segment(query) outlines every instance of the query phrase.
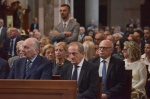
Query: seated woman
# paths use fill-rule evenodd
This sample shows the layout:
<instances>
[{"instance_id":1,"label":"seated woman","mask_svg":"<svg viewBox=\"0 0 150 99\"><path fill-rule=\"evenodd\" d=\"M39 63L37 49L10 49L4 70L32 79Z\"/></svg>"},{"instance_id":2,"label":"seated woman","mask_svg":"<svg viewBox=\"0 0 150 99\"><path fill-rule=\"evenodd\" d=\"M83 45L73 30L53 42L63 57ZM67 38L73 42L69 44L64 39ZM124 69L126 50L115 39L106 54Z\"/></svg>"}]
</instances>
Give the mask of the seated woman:
<instances>
[{"instance_id":1,"label":"seated woman","mask_svg":"<svg viewBox=\"0 0 150 99\"><path fill-rule=\"evenodd\" d=\"M60 75L61 74L62 66L67 64L71 64L69 63L71 62L66 59L67 53L67 44L64 42L60 42L56 44L55 47L55 57L56 57L53 67L53 72L52 70L54 76L55 75Z\"/></svg>"},{"instance_id":2,"label":"seated woman","mask_svg":"<svg viewBox=\"0 0 150 99\"><path fill-rule=\"evenodd\" d=\"M136 42L132 41L126 41L124 44L123 54L125 58L125 68L128 70L132 70L132 93L131 98L134 99L144 99L141 97L146 97L145 87L147 76L147 72L145 64L140 60L141 55L140 51L140 47Z\"/></svg>"},{"instance_id":3,"label":"seated woman","mask_svg":"<svg viewBox=\"0 0 150 99\"><path fill-rule=\"evenodd\" d=\"M43 56L42 53L43 53L42 50L43 52L43 47L48 44L51 44L50 38L49 40L47 37L42 37L39 42L40 46L40 55Z\"/></svg>"},{"instance_id":4,"label":"seated woman","mask_svg":"<svg viewBox=\"0 0 150 99\"><path fill-rule=\"evenodd\" d=\"M43 53L42 53L44 57L45 57L53 63L54 63L55 59L55 48L52 44L48 44L44 46L43 49Z\"/></svg>"},{"instance_id":5,"label":"seated woman","mask_svg":"<svg viewBox=\"0 0 150 99\"><path fill-rule=\"evenodd\" d=\"M17 54L17 56L14 56L8 59L8 62L11 69L12 66L14 61L18 59L23 57L24 56L22 52L23 50L23 49L22 45L24 41L18 41L16 47L17 52L16 50Z\"/></svg>"}]
</instances>

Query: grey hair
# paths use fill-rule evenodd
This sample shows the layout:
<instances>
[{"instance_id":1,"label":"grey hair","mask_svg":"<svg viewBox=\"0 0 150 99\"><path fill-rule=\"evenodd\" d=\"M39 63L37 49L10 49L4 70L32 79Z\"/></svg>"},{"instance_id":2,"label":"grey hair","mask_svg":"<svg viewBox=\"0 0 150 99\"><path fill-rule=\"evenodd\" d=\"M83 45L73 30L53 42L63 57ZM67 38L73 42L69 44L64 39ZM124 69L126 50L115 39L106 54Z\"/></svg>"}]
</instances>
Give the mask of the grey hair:
<instances>
[{"instance_id":1,"label":"grey hair","mask_svg":"<svg viewBox=\"0 0 150 99\"><path fill-rule=\"evenodd\" d=\"M78 50L80 53L84 53L84 49L83 45L79 42L73 42L69 44L68 47L69 49L70 46L77 45L78 46Z\"/></svg>"}]
</instances>

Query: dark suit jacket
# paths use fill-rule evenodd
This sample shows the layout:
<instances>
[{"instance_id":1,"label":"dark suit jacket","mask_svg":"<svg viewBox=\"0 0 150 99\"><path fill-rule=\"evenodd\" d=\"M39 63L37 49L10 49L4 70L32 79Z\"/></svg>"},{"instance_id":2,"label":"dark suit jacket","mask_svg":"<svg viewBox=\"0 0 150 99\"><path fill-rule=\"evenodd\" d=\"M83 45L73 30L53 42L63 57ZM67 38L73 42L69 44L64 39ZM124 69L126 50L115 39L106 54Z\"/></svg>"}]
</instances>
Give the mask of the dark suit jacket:
<instances>
[{"instance_id":1,"label":"dark suit jacket","mask_svg":"<svg viewBox=\"0 0 150 99\"><path fill-rule=\"evenodd\" d=\"M3 27L0 34L0 43L2 43L6 40L7 36L7 28Z\"/></svg>"},{"instance_id":2,"label":"dark suit jacket","mask_svg":"<svg viewBox=\"0 0 150 99\"><path fill-rule=\"evenodd\" d=\"M9 38L5 40L3 46L3 51L8 51L9 53L10 49L10 44L11 38ZM17 54L16 49L17 42L21 40L21 39L17 37L15 43L14 47L15 45L14 50L14 56L18 55Z\"/></svg>"},{"instance_id":3,"label":"dark suit jacket","mask_svg":"<svg viewBox=\"0 0 150 99\"><path fill-rule=\"evenodd\" d=\"M34 29L34 24L33 22L30 26L30 30L31 32L35 29L39 29L39 24L37 23L35 28Z\"/></svg>"},{"instance_id":4,"label":"dark suit jacket","mask_svg":"<svg viewBox=\"0 0 150 99\"><path fill-rule=\"evenodd\" d=\"M96 94L98 90L99 86L99 81L98 68L97 66L84 60L80 73L80 74L78 82L78 88L79 90L77 95L77 99L94 99L96 98ZM70 80L71 79L73 66L72 64L67 64L69 65L64 65L62 71L62 79L66 80Z\"/></svg>"},{"instance_id":5,"label":"dark suit jacket","mask_svg":"<svg viewBox=\"0 0 150 99\"><path fill-rule=\"evenodd\" d=\"M1 58L0 59L0 79L4 79L8 77L9 71L9 66L7 61Z\"/></svg>"},{"instance_id":6,"label":"dark suit jacket","mask_svg":"<svg viewBox=\"0 0 150 99\"><path fill-rule=\"evenodd\" d=\"M48 60L44 58L43 57L38 55L34 61L31 68L30 69L29 73L25 76L25 72L27 59L23 58L18 59L14 61L12 68L8 77L8 79L51 79L52 75L52 63Z\"/></svg>"},{"instance_id":7,"label":"dark suit jacket","mask_svg":"<svg viewBox=\"0 0 150 99\"><path fill-rule=\"evenodd\" d=\"M107 92L105 94L111 95L109 96L112 98L122 96L124 95L123 92L126 85L126 78L127 80L125 70L125 65L124 61L121 60L113 57L114 56L111 56L107 72L106 85ZM95 63L98 67L100 64L100 57L96 57L89 60L89 62Z\"/></svg>"},{"instance_id":8,"label":"dark suit jacket","mask_svg":"<svg viewBox=\"0 0 150 99\"><path fill-rule=\"evenodd\" d=\"M56 27L55 26L53 30L55 30L59 32L59 34L55 35L52 33L50 36L51 41L53 42L57 41L58 42L63 41L67 43L74 42L72 41L77 41L79 32L79 27L80 27L79 23L76 22L72 20L70 20L68 24L66 29L65 30L65 31L72 32L72 35L71 36L67 36L62 32L64 32L63 23L64 22L59 23Z\"/></svg>"}]
</instances>

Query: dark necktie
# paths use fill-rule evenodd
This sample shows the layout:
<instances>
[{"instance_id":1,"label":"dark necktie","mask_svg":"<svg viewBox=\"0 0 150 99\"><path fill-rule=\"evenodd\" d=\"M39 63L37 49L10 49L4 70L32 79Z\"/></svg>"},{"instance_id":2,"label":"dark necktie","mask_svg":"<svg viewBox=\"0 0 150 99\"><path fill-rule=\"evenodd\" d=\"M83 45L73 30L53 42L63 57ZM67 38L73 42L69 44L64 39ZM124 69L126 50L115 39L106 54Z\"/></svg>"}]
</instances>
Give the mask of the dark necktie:
<instances>
[{"instance_id":1,"label":"dark necktie","mask_svg":"<svg viewBox=\"0 0 150 99\"><path fill-rule=\"evenodd\" d=\"M80 66L75 66L72 77L72 80L77 80L77 77L78 73L77 68Z\"/></svg>"},{"instance_id":2,"label":"dark necktie","mask_svg":"<svg viewBox=\"0 0 150 99\"><path fill-rule=\"evenodd\" d=\"M28 60L26 64L26 75L28 73L30 68L32 67L30 66L32 62L29 60Z\"/></svg>"},{"instance_id":3,"label":"dark necktie","mask_svg":"<svg viewBox=\"0 0 150 99\"><path fill-rule=\"evenodd\" d=\"M10 50L10 56L12 56L13 48L13 39L11 39Z\"/></svg>"},{"instance_id":4,"label":"dark necktie","mask_svg":"<svg viewBox=\"0 0 150 99\"><path fill-rule=\"evenodd\" d=\"M107 91L106 88L106 75L107 77L106 70L106 61L105 60L101 61L103 62L102 75L102 85L103 83L102 88L102 93L105 93Z\"/></svg>"}]
</instances>

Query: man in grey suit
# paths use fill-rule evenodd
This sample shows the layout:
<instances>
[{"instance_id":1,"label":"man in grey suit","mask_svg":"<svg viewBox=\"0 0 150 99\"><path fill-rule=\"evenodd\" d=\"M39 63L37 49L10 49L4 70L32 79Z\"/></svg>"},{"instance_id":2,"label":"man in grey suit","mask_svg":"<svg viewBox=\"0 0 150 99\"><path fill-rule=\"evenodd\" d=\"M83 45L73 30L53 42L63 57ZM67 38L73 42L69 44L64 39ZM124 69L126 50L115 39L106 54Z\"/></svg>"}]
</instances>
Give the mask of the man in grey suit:
<instances>
[{"instance_id":1,"label":"man in grey suit","mask_svg":"<svg viewBox=\"0 0 150 99\"><path fill-rule=\"evenodd\" d=\"M2 57L2 52L3 48L2 50L4 40L6 40L7 36L7 28L3 27L4 23L4 20L2 19L0 19L0 57Z\"/></svg>"},{"instance_id":2,"label":"man in grey suit","mask_svg":"<svg viewBox=\"0 0 150 99\"><path fill-rule=\"evenodd\" d=\"M70 6L66 4L62 4L60 8L60 13L62 21L63 22L59 23L56 27L54 27L53 31L50 35L50 39L51 39L53 43L57 43L58 42L63 41L67 43L74 42L72 41L77 41L79 32L79 26L80 28L79 22L78 24L75 20L71 19L70 18Z\"/></svg>"}]
</instances>

